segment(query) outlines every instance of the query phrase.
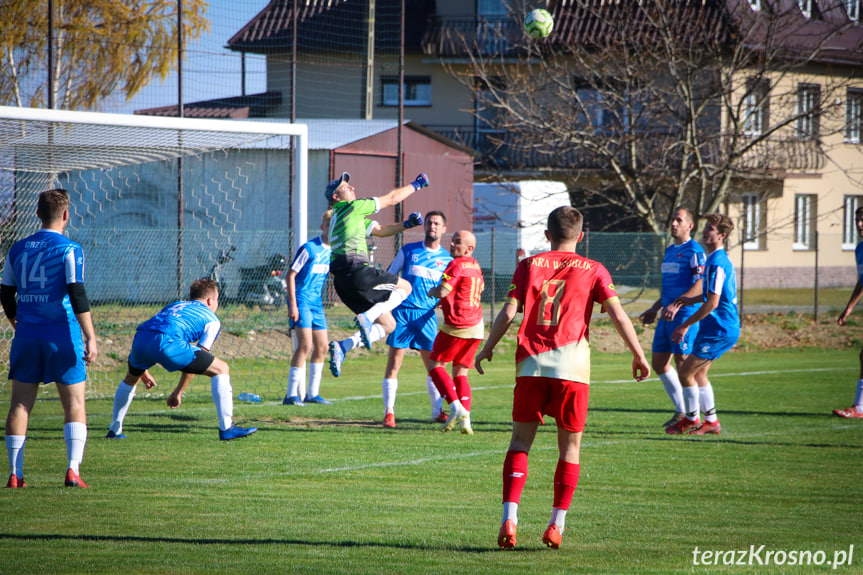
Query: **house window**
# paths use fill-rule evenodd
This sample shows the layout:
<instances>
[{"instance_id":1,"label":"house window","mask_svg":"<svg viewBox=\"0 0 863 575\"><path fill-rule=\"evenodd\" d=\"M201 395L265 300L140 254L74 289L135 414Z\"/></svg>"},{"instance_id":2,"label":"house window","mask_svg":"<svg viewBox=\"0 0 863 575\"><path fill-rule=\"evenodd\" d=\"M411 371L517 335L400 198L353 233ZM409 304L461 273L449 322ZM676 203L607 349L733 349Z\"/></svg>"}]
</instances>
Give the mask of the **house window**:
<instances>
[{"instance_id":1,"label":"house window","mask_svg":"<svg viewBox=\"0 0 863 575\"><path fill-rule=\"evenodd\" d=\"M856 225L856 213L857 209L863 206L863 196L846 195L844 198L843 213L843 229L842 250L853 250L859 240Z\"/></svg>"},{"instance_id":2,"label":"house window","mask_svg":"<svg viewBox=\"0 0 863 575\"><path fill-rule=\"evenodd\" d=\"M851 21L858 21L860 14L860 0L843 0L844 5L848 16Z\"/></svg>"},{"instance_id":3,"label":"house window","mask_svg":"<svg viewBox=\"0 0 863 575\"><path fill-rule=\"evenodd\" d=\"M817 196L805 194L796 194L795 199L794 236L793 250L815 250L815 235L817 230L816 221L816 202Z\"/></svg>"},{"instance_id":4,"label":"house window","mask_svg":"<svg viewBox=\"0 0 863 575\"><path fill-rule=\"evenodd\" d=\"M798 86L797 129L797 137L806 140L817 139L819 135L819 116L818 111L820 104L820 86L811 84L801 84Z\"/></svg>"},{"instance_id":5,"label":"house window","mask_svg":"<svg viewBox=\"0 0 863 575\"><path fill-rule=\"evenodd\" d=\"M404 106L431 106L431 76L405 76L404 81ZM385 76L381 78L382 94L382 106L398 106L398 90L399 80L397 76Z\"/></svg>"},{"instance_id":6,"label":"house window","mask_svg":"<svg viewBox=\"0 0 863 575\"><path fill-rule=\"evenodd\" d=\"M744 98L744 134L748 136L759 136L763 134L768 125L768 120L769 102L768 95L770 86L769 80L762 78L752 78L747 83L747 92Z\"/></svg>"},{"instance_id":7,"label":"house window","mask_svg":"<svg viewBox=\"0 0 863 575\"><path fill-rule=\"evenodd\" d=\"M857 144L861 144L861 124L863 124L863 90L858 90L848 89L846 99L846 114L845 137L845 142Z\"/></svg>"},{"instance_id":8,"label":"house window","mask_svg":"<svg viewBox=\"0 0 863 575\"><path fill-rule=\"evenodd\" d=\"M812 14L812 0L797 0L798 5L804 17L807 19L811 18Z\"/></svg>"},{"instance_id":9,"label":"house window","mask_svg":"<svg viewBox=\"0 0 863 575\"><path fill-rule=\"evenodd\" d=\"M766 210L763 201L758 194L743 194L742 198L743 232L743 247L747 250L760 250L765 249L766 244L764 230L764 221Z\"/></svg>"}]
</instances>

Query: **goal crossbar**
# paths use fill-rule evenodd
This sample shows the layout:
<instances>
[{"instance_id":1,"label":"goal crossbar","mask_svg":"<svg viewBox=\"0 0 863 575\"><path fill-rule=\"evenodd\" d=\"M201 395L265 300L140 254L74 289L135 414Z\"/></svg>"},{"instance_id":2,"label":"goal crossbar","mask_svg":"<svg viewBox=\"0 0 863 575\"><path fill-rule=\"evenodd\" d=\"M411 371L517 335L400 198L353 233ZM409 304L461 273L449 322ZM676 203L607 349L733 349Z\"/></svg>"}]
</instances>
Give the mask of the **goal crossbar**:
<instances>
[{"instance_id":1,"label":"goal crossbar","mask_svg":"<svg viewBox=\"0 0 863 575\"><path fill-rule=\"evenodd\" d=\"M295 202L295 222L294 247L296 249L307 241L308 205L308 127L304 124L208 119L148 116L27 108L0 106L0 120L65 124L85 124L109 126L121 128L138 128L150 130L168 130L173 133L184 132L214 132L226 134L257 134L269 136L288 136L296 138L294 160L296 168L294 176Z\"/></svg>"}]
</instances>

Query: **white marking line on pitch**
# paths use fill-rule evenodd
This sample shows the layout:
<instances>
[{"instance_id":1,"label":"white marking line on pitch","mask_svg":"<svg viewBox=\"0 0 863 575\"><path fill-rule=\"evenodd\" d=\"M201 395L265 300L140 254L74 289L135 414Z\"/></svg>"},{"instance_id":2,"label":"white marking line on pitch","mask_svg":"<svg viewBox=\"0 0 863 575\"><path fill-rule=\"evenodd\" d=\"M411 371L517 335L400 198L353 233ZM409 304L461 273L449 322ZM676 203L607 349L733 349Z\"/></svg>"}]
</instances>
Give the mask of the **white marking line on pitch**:
<instances>
[{"instance_id":1,"label":"white marking line on pitch","mask_svg":"<svg viewBox=\"0 0 863 575\"><path fill-rule=\"evenodd\" d=\"M857 369L852 366L845 367L815 368L783 370L768 370L747 372L731 373L723 373L711 374L710 379L726 377L740 377L792 373L837 371L850 370ZM380 394L372 396L356 396L332 400L334 401L352 401L359 400L380 399ZM622 379L620 380L594 380L592 384L636 383L633 379ZM512 384L508 385L481 387L472 387L472 391L487 390L492 390L506 388L513 388ZM426 391L399 393L400 396L423 395L427 395ZM640 383L659 381L659 378L650 378Z\"/></svg>"}]
</instances>

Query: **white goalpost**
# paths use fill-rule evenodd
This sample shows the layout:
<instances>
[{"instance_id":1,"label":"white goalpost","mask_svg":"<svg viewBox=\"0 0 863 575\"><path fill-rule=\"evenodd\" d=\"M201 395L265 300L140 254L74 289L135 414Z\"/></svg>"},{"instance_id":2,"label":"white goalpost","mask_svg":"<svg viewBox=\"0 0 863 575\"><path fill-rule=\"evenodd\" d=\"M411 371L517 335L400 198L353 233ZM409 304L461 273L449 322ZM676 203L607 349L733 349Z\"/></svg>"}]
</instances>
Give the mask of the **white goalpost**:
<instances>
[{"instance_id":1,"label":"white goalpost","mask_svg":"<svg viewBox=\"0 0 863 575\"><path fill-rule=\"evenodd\" d=\"M60 186L70 192L72 203L67 235L82 245L87 259L87 294L94 305L97 334L112 344L99 343L103 363L90 370L89 395L113 394L117 372L125 370L125 361L135 326L166 303L185 297L190 282L219 269L223 300L223 330L216 354L226 358L265 357L288 360L292 351L284 308L264 310L248 304L246 295L259 279L254 274L275 258L289 259L308 236L308 130L306 124L160 117L0 107L0 239L3 255L14 242L34 232L40 226L34 210L39 192ZM281 386L281 375L258 372L246 387L264 392L271 385ZM5 321L0 336L0 366L6 365L12 333ZM222 254L230 254L230 260L219 263Z\"/></svg>"}]
</instances>

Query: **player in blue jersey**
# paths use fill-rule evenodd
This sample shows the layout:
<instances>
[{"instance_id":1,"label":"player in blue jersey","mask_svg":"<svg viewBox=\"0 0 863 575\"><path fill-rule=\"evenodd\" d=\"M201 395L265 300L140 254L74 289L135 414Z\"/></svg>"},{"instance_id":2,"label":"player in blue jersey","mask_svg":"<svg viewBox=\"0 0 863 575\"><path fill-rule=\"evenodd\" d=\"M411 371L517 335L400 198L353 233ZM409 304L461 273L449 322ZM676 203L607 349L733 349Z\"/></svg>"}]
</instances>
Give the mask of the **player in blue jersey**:
<instances>
[{"instance_id":1,"label":"player in blue jersey","mask_svg":"<svg viewBox=\"0 0 863 575\"><path fill-rule=\"evenodd\" d=\"M14 244L7 255L0 287L0 303L15 332L10 351L9 379L13 381L10 405L5 428L5 439L11 472L6 487L15 488L27 487L23 475L23 456L30 414L34 406L40 383L55 382L64 411L64 432L68 461L64 485L71 487L88 487L79 477L79 466L82 460L87 438L85 399L86 366L94 361L98 353L95 332L84 285L84 256L81 246L62 235L69 221L69 196L67 190L56 189L42 192L38 197L37 214L42 224L40 231Z\"/></svg>"},{"instance_id":2,"label":"player in blue jersey","mask_svg":"<svg viewBox=\"0 0 863 575\"><path fill-rule=\"evenodd\" d=\"M128 373L118 387L114 397L113 420L106 438L111 439L122 439L123 421L133 400L137 384L142 380L147 390L157 385L147 370L157 363L170 372L181 371L181 376L177 386L167 399L167 405L173 409L180 406L185 389L196 374L211 376L211 394L217 410L220 440L230 440L253 434L257 428L242 428L233 424L233 398L228 364L209 352L220 333L221 324L215 313L219 305L219 292L217 283L207 278L192 281L188 301L177 301L167 306L137 328L128 360Z\"/></svg>"},{"instance_id":3,"label":"player in blue jersey","mask_svg":"<svg viewBox=\"0 0 863 575\"><path fill-rule=\"evenodd\" d=\"M841 326L846 325L846 319L851 313L863 294L863 241L856 245L855 255L858 279L847 305L836 321ZM833 413L837 416L845 418L863 418L863 349L859 354L860 370L855 393L854 404L849 408L833 410ZM863 206L855 210L855 222L859 237L863 239Z\"/></svg>"},{"instance_id":4,"label":"player in blue jersey","mask_svg":"<svg viewBox=\"0 0 863 575\"><path fill-rule=\"evenodd\" d=\"M674 243L666 248L661 268L662 283L661 297L639 317L644 324L650 324L659 316L652 344L651 367L660 379L675 409L675 414L662 425L666 428L683 418L684 409L682 389L678 375L671 363L672 355L678 370L691 351L693 342L698 333L698 323L688 330L685 338L679 343L672 341L671 336L674 330L697 310L699 304L681 307L676 301L679 297L696 297L702 295L702 275L705 263L704 249L690 237L694 223L693 213L687 208L680 206L674 210L671 225L671 236Z\"/></svg>"},{"instance_id":5,"label":"player in blue jersey","mask_svg":"<svg viewBox=\"0 0 863 575\"><path fill-rule=\"evenodd\" d=\"M709 394L700 393L699 387L708 380L707 375L711 364L735 345L740 335L740 320L737 308L737 287L735 270L723 246L734 225L730 218L722 214L715 213L704 216L707 222L702 232L702 241L708 253L703 281L702 306L676 329L671 336L676 343L684 340L688 329L700 321L699 332L693 344L692 352L680 367L680 379L683 389L685 416L679 421L666 428L666 433L673 434L687 433L696 435L719 434L721 429L716 413L712 387ZM679 298L680 305L691 305L699 298ZM699 394L701 410L705 416L703 425L699 418Z\"/></svg>"},{"instance_id":6,"label":"player in blue jersey","mask_svg":"<svg viewBox=\"0 0 863 575\"><path fill-rule=\"evenodd\" d=\"M319 395L322 373L328 347L328 333L322 298L322 290L329 272L331 251L328 241L327 232L332 214L329 210L322 215L321 236L307 242L301 246L295 255L288 273L287 283L289 314L291 325L297 337L296 346L291 361L288 380L288 388L282 404L302 406L306 403L332 404ZM300 388L305 377L305 363L310 354L308 384L304 401L300 394Z\"/></svg>"},{"instance_id":7,"label":"player in blue jersey","mask_svg":"<svg viewBox=\"0 0 863 575\"><path fill-rule=\"evenodd\" d=\"M399 251L388 269L389 273L399 275L411 285L411 294L392 313L396 323L395 329L388 337L389 354L384 378L382 382L384 413L383 427L395 427L394 407L398 385L398 375L407 348L419 350L428 374L430 355L438 329L436 312L437 300L428 296L428 291L439 284L444 270L452 258L446 249L441 248L441 240L446 231L446 217L442 212L435 210L427 213L424 219L424 241L407 244ZM432 421L446 422L446 415L441 413L442 399L431 377L426 376L426 387L430 397L432 412L431 417Z\"/></svg>"}]
</instances>

